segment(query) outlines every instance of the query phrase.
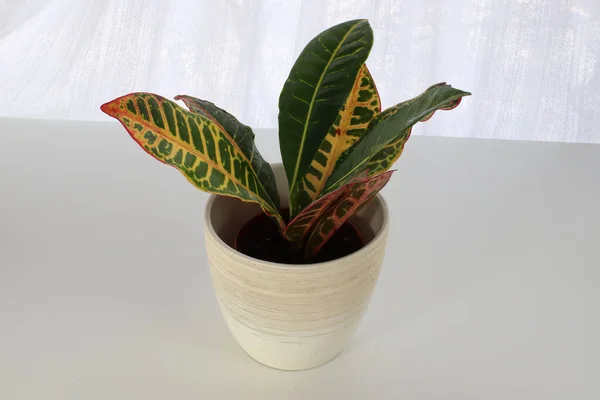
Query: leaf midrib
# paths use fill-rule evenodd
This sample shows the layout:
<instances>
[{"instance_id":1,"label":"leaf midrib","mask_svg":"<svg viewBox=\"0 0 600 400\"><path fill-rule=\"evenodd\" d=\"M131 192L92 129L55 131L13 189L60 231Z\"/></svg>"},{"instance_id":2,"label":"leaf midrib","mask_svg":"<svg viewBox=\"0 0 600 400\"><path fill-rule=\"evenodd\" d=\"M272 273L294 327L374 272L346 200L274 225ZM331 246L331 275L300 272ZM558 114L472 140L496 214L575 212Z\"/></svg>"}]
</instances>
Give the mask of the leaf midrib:
<instances>
[{"instance_id":1,"label":"leaf midrib","mask_svg":"<svg viewBox=\"0 0 600 400\"><path fill-rule=\"evenodd\" d=\"M356 27L364 21L359 21L350 28L336 47L327 63L325 68L318 81L310 103L302 134L302 136L295 168L290 190L291 193L297 183L300 162L302 158L302 153L306 138L306 135L311 117L313 107L315 103L315 100L321 86L323 79L336 55L344 42Z\"/></svg>"}]
</instances>

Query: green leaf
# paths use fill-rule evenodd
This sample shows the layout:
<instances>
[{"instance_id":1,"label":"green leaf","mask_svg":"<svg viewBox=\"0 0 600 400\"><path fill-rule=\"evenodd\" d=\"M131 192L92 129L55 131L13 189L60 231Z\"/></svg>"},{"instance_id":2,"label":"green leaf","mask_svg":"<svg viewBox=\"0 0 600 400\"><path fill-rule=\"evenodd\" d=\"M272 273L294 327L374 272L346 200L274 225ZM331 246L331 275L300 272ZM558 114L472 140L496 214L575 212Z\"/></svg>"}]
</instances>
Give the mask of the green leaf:
<instances>
[{"instance_id":1,"label":"green leaf","mask_svg":"<svg viewBox=\"0 0 600 400\"><path fill-rule=\"evenodd\" d=\"M276 206L261 183L246 154L248 149L241 150L240 145L222 129L220 125L204 115L190 112L169 100L151 93L133 93L120 97L101 106L101 110L120 121L133 139L149 154L158 160L176 168L196 187L208 192L235 197L244 201L258 203L266 214L274 218L282 229L286 227Z\"/></svg>"},{"instance_id":2,"label":"green leaf","mask_svg":"<svg viewBox=\"0 0 600 400\"><path fill-rule=\"evenodd\" d=\"M441 109L454 108L462 97L470 95L470 93L455 89L445 83L441 83L428 88L425 92L414 98L387 109L373 119L369 125L366 133L341 157L326 184L325 193L342 186L364 171L371 160L381 151L393 142L398 141L403 145L410 135L410 128L418 122L430 118L435 111ZM394 156L390 159L395 161Z\"/></svg>"},{"instance_id":3,"label":"green leaf","mask_svg":"<svg viewBox=\"0 0 600 400\"><path fill-rule=\"evenodd\" d=\"M392 141L385 146L370 159L365 169L368 171L369 175L374 175L387 170L395 163L402 153L406 142L409 138L413 127L411 126L400 133L397 138ZM451 110L457 107L461 103L462 97L461 97L451 102L446 106L439 109L441 110ZM424 122L428 120L433 116L434 112L433 112L419 121Z\"/></svg>"},{"instance_id":4,"label":"green leaf","mask_svg":"<svg viewBox=\"0 0 600 400\"><path fill-rule=\"evenodd\" d=\"M235 117L226 111L218 107L213 103L208 101L185 95L177 95L174 100L182 100L191 111L206 116L221 126L222 130L228 134L238 145L244 154L251 162L253 168L257 175L260 182L276 207L279 208L280 199L277 189L275 177L271 166L261 155L255 144L255 135L250 127L242 123Z\"/></svg>"},{"instance_id":5,"label":"green leaf","mask_svg":"<svg viewBox=\"0 0 600 400\"><path fill-rule=\"evenodd\" d=\"M357 76L369 53L373 42L372 30L367 20L353 20L331 27L311 40L303 50L294 65L280 95L279 104L279 132L281 155L292 193L313 160L327 133L347 99ZM297 210L296 206L290 202L290 211Z\"/></svg>"},{"instance_id":6,"label":"green leaf","mask_svg":"<svg viewBox=\"0 0 600 400\"><path fill-rule=\"evenodd\" d=\"M370 176L375 175L381 172L386 171L394 164L401 155L404 149L404 145L410 136L412 130L412 126L404 131L394 140L385 146L371 158L365 168Z\"/></svg>"},{"instance_id":7,"label":"green leaf","mask_svg":"<svg viewBox=\"0 0 600 400\"><path fill-rule=\"evenodd\" d=\"M318 220L313 226L305 250L307 259L314 257L341 226L365 204L370 200L386 185L394 171L388 171L375 176L358 178L342 187L342 191L338 195L321 214Z\"/></svg>"},{"instance_id":8,"label":"green leaf","mask_svg":"<svg viewBox=\"0 0 600 400\"><path fill-rule=\"evenodd\" d=\"M381 112L381 105L379 96L373 79L365 65L363 65L357 76L351 91L345 103L339 112L337 118L330 128L305 174L290 194L290 202L296 208L290 211L294 217L320 196L327 180L330 176L339 157L357 141L365 132L371 120Z\"/></svg>"}]
</instances>

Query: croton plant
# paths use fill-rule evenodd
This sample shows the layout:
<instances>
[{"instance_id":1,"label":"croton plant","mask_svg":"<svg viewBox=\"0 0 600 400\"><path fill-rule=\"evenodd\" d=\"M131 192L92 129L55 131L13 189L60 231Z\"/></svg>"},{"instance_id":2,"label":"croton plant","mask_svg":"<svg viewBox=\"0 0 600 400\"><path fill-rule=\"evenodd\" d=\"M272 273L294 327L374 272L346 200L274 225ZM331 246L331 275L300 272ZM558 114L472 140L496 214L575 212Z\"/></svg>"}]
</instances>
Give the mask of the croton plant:
<instances>
[{"instance_id":1,"label":"croton plant","mask_svg":"<svg viewBox=\"0 0 600 400\"><path fill-rule=\"evenodd\" d=\"M258 203L264 212L272 218L286 239L303 248L307 259L316 255L329 238L364 204L376 195L388 182L392 173L389 169L401 154L415 123L428 120L436 110L449 110L457 107L463 97L471 94L442 83L434 85L418 96L383 110L374 81L365 63L373 43L373 32L367 20L352 20L329 28L310 41L298 57L283 87L279 100L279 140L282 159L289 184L289 220L282 217L280 200L272 168L256 148L252 129L211 102L187 95L176 96L187 108L156 94L139 92L126 95L102 105L101 110L120 121L131 136L146 152L158 160L176 168L198 189L217 194L236 197L243 201Z\"/></svg>"}]
</instances>

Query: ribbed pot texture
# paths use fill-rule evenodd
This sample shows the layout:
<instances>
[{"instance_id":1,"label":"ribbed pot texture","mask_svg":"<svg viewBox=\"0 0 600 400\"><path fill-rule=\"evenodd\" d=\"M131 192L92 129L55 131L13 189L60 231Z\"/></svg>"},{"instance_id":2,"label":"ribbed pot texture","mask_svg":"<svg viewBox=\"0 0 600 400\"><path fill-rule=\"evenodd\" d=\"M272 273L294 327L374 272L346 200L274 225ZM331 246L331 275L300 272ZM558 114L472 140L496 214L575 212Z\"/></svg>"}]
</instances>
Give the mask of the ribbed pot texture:
<instances>
[{"instance_id":1,"label":"ribbed pot texture","mask_svg":"<svg viewBox=\"0 0 600 400\"><path fill-rule=\"evenodd\" d=\"M233 249L234 238L242 225L261 212L256 205L225 196L211 196L206 206L205 227L207 254L213 283L221 310L227 324L238 343L253 359L269 367L286 370L301 370L316 367L326 363L338 355L357 327L373 292L383 259L387 239L388 225L387 205L379 194L352 219L366 243L362 249L348 256L330 262L302 265L289 265L266 262L246 256ZM283 205L287 203L287 182L282 165L276 165L274 169Z\"/></svg>"}]
</instances>

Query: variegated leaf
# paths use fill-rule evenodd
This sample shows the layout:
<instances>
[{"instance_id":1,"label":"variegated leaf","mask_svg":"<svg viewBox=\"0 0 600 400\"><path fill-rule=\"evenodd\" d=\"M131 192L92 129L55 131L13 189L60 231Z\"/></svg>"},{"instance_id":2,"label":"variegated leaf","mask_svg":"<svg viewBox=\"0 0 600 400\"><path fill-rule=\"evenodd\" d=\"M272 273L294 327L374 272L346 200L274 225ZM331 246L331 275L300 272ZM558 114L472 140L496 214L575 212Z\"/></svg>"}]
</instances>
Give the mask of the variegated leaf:
<instances>
[{"instance_id":1,"label":"variegated leaf","mask_svg":"<svg viewBox=\"0 0 600 400\"><path fill-rule=\"evenodd\" d=\"M389 143L384 147L370 159L365 169L371 176L387 170L396 162L403 152L404 146L410 135L412 128L412 126L401 133L398 138Z\"/></svg>"},{"instance_id":2,"label":"variegated leaf","mask_svg":"<svg viewBox=\"0 0 600 400\"><path fill-rule=\"evenodd\" d=\"M176 168L196 187L207 192L236 197L244 201L258 203L268 215L272 216L282 228L286 227L277 208L262 185L244 151L240 149L239 144L224 132L219 124L200 114L189 112L172 101L151 93L134 93L120 97L101 106L102 111L120 121L133 139L149 154L158 160Z\"/></svg>"},{"instance_id":3,"label":"variegated leaf","mask_svg":"<svg viewBox=\"0 0 600 400\"><path fill-rule=\"evenodd\" d=\"M298 57L282 90L279 100L279 133L281 153L290 188L290 193L294 192L296 186L302 179L349 94L357 76L369 53L373 42L373 32L367 20L353 20L336 25L322 32L309 42ZM292 212L299 208L292 203L295 199L290 197L290 208Z\"/></svg>"},{"instance_id":4,"label":"variegated leaf","mask_svg":"<svg viewBox=\"0 0 600 400\"><path fill-rule=\"evenodd\" d=\"M332 202L320 216L318 220L313 226L311 233L306 246L306 255L307 259L314 257L339 228L366 203L370 200L386 185L394 171L388 171L377 175L369 177L356 179L342 187L344 193L337 196L336 200Z\"/></svg>"},{"instance_id":5,"label":"variegated leaf","mask_svg":"<svg viewBox=\"0 0 600 400\"><path fill-rule=\"evenodd\" d=\"M329 130L303 178L292 190L290 203L295 207L290 211L293 217L318 198L322 192L326 182L333 170L335 164L341 155L355 143L363 135L372 119L381 112L381 105L379 96L373 79L365 65L363 65L355 81L351 91L344 105Z\"/></svg>"},{"instance_id":6,"label":"variegated leaf","mask_svg":"<svg viewBox=\"0 0 600 400\"><path fill-rule=\"evenodd\" d=\"M408 139L410 133L409 129L419 121L428 119L436 110L454 108L462 97L470 95L470 93L456 89L444 83L440 83L429 88L422 94L414 98L387 109L375 117L370 123L365 133L346 153L336 165L332 174L326 184L325 193L342 186L364 171L372 158L388 145L402 137Z\"/></svg>"},{"instance_id":7,"label":"variegated leaf","mask_svg":"<svg viewBox=\"0 0 600 400\"><path fill-rule=\"evenodd\" d=\"M276 207L279 208L279 197L275 177L271 166L261 155L255 144L255 135L250 127L240 122L235 116L220 108L213 103L208 101L185 95L177 95L174 100L182 100L191 111L211 118L214 122L220 125L224 132L234 140L247 158L250 160L253 168L257 175L260 182Z\"/></svg>"},{"instance_id":8,"label":"variegated leaf","mask_svg":"<svg viewBox=\"0 0 600 400\"><path fill-rule=\"evenodd\" d=\"M290 221L284 232L284 237L293 242L302 242L314 224L325 211L329 205L333 203L338 197L344 195L347 191L347 187L345 186L319 198L301 211L295 218Z\"/></svg>"}]
</instances>

